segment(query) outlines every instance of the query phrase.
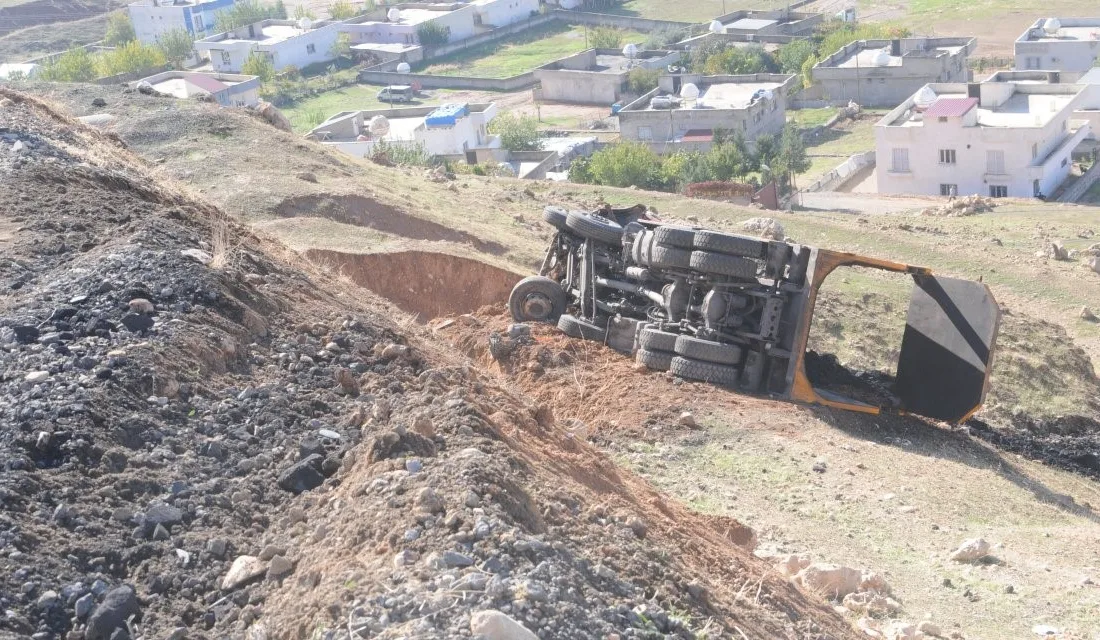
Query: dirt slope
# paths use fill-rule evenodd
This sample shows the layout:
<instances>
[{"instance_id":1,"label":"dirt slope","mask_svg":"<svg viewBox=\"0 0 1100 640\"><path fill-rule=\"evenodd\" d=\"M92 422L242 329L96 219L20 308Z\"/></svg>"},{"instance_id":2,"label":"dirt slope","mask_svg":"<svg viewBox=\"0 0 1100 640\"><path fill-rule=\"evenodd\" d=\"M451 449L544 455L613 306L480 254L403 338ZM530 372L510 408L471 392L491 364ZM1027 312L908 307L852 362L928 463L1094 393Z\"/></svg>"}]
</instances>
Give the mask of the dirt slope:
<instances>
[{"instance_id":1,"label":"dirt slope","mask_svg":"<svg viewBox=\"0 0 1100 640\"><path fill-rule=\"evenodd\" d=\"M468 634L472 611L501 608L546 638L657 637L845 638L854 636L844 621L772 574L747 549L752 534L731 519L701 516L664 501L656 491L562 429L545 406L485 378L452 353L419 336L405 336L372 296L319 273L152 175L149 167L106 138L19 93L0 91L0 195L6 259L0 267L0 435L0 581L1 631L20 637L250 637L348 636L450 638Z\"/></svg>"}]
</instances>

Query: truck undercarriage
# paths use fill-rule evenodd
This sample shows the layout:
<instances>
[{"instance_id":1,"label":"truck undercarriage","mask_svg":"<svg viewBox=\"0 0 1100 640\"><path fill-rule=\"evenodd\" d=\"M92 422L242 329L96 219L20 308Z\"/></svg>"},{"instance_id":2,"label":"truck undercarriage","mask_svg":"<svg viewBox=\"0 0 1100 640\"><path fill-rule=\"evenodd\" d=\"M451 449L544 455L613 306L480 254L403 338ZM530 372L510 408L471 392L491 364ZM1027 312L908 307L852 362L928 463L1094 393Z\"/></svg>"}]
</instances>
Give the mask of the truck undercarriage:
<instances>
[{"instance_id":1,"label":"truck undercarriage","mask_svg":"<svg viewBox=\"0 0 1100 640\"><path fill-rule=\"evenodd\" d=\"M652 369L669 372L681 378L708 382L750 393L871 413L886 411L917 414L951 422L961 422L977 411L984 399L999 321L999 308L985 284L933 275L929 269L784 242L663 223L647 217L644 205L625 209L604 208L594 213L546 207L543 218L557 230L538 275L523 279L513 290L508 304L515 320L553 322L569 336L602 342ZM893 388L879 402L852 398L813 384L806 370L806 349L816 299L826 276L842 266L867 267L911 275L914 284Z\"/></svg>"}]
</instances>

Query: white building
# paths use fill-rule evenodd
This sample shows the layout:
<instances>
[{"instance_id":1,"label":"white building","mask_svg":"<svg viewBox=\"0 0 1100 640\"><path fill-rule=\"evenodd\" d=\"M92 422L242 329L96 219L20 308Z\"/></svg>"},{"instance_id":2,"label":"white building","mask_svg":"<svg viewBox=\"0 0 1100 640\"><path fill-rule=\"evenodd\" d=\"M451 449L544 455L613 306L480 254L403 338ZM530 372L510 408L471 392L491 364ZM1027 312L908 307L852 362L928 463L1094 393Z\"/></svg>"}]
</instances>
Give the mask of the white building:
<instances>
[{"instance_id":1,"label":"white building","mask_svg":"<svg viewBox=\"0 0 1100 640\"><path fill-rule=\"evenodd\" d=\"M327 21L313 22L304 19L299 21L283 20L266 20L196 41L195 48L210 59L213 69L225 73L239 73L253 51L267 56L277 72L292 66L301 69L314 64L329 62L335 58L332 52L342 23Z\"/></svg>"},{"instance_id":2,"label":"white building","mask_svg":"<svg viewBox=\"0 0 1100 640\"><path fill-rule=\"evenodd\" d=\"M40 65L33 63L4 63L0 65L0 81L9 81L13 79L17 79L28 80L32 79L37 75Z\"/></svg>"},{"instance_id":3,"label":"white building","mask_svg":"<svg viewBox=\"0 0 1100 640\"><path fill-rule=\"evenodd\" d=\"M539 12L539 0L472 0L476 13L475 21L477 25L489 27L502 27L531 18Z\"/></svg>"},{"instance_id":4,"label":"white building","mask_svg":"<svg viewBox=\"0 0 1100 640\"><path fill-rule=\"evenodd\" d=\"M1072 151L1091 133L1089 123L1073 116L1087 96L1081 85L1002 82L986 82L979 84L929 84L884 117L875 127L878 192L887 194L982 195L997 197L1029 197L1052 194L1070 172Z\"/></svg>"},{"instance_id":5,"label":"white building","mask_svg":"<svg viewBox=\"0 0 1100 640\"><path fill-rule=\"evenodd\" d=\"M1039 19L1015 41L1015 65L1017 70L1052 70L1083 73L1092 68L1100 56L1100 17L1090 18L1053 18Z\"/></svg>"},{"instance_id":6,"label":"white building","mask_svg":"<svg viewBox=\"0 0 1100 640\"><path fill-rule=\"evenodd\" d=\"M260 82L257 76L247 75L170 70L147 77L132 84L134 87L143 82L148 83L155 91L181 99L206 98L225 106L255 106L259 101Z\"/></svg>"},{"instance_id":7,"label":"white building","mask_svg":"<svg viewBox=\"0 0 1100 640\"><path fill-rule=\"evenodd\" d=\"M369 156L378 141L383 140L390 144L405 145L422 144L427 153L437 156L462 155L479 150L500 148L500 138L488 133L488 124L498 113L496 104L448 104L435 107L413 107L366 111L340 112L312 130L310 134L323 144L332 146L355 157ZM385 133L371 134L371 121L377 117L384 118Z\"/></svg>"},{"instance_id":8,"label":"white building","mask_svg":"<svg viewBox=\"0 0 1100 640\"><path fill-rule=\"evenodd\" d=\"M396 19L391 20L388 15L382 20L363 17L350 19L342 23L338 30L349 34L353 45L365 43L415 45L420 44L418 33L420 26L430 22L444 29L448 35L448 41L453 42L471 37L478 31L475 22L477 14L475 5L460 3L449 3L433 4L414 3L404 4L391 8L390 12L396 11Z\"/></svg>"},{"instance_id":9,"label":"white building","mask_svg":"<svg viewBox=\"0 0 1100 640\"><path fill-rule=\"evenodd\" d=\"M128 12L138 40L144 43L154 44L160 34L175 30L185 30L197 40L215 34L215 13L227 9L234 4L234 0L139 0L128 5Z\"/></svg>"}]
</instances>

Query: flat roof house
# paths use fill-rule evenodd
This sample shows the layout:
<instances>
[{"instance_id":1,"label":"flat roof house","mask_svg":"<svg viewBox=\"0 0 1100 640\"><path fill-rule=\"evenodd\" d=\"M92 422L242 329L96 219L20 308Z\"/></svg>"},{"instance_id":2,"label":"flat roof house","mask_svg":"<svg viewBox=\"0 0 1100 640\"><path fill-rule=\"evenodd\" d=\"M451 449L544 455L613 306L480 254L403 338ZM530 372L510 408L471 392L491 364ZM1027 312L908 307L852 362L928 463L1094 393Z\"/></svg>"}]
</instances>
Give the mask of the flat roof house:
<instances>
[{"instance_id":1,"label":"flat roof house","mask_svg":"<svg viewBox=\"0 0 1100 640\"><path fill-rule=\"evenodd\" d=\"M861 105L871 107L893 107L902 102L927 83L940 82L965 82L970 78L966 59L976 46L976 39L971 37L952 37L948 38L911 38L888 40L863 40L853 42L816 64L812 70L812 80L823 99L835 104L842 104L852 100Z\"/></svg>"},{"instance_id":2,"label":"flat roof house","mask_svg":"<svg viewBox=\"0 0 1100 640\"><path fill-rule=\"evenodd\" d=\"M198 40L214 34L216 12L229 8L234 5L234 0L139 0L128 5L127 9L138 40L144 43L154 44L160 34L179 29L185 30Z\"/></svg>"},{"instance_id":3,"label":"flat roof house","mask_svg":"<svg viewBox=\"0 0 1100 640\"><path fill-rule=\"evenodd\" d=\"M625 57L619 49L590 49L542 66L534 71L535 78L541 87L541 98L546 101L585 104L596 104L608 106L618 101L627 90L627 82L630 71L635 68L662 69L678 60L680 53L670 51L640 51L632 58Z\"/></svg>"},{"instance_id":4,"label":"flat roof house","mask_svg":"<svg viewBox=\"0 0 1100 640\"><path fill-rule=\"evenodd\" d=\"M1084 73L1093 67L1100 55L1100 17L1088 18L1052 18L1038 19L1014 42L1015 65L1018 70L1053 70Z\"/></svg>"},{"instance_id":5,"label":"flat roof house","mask_svg":"<svg viewBox=\"0 0 1100 640\"><path fill-rule=\"evenodd\" d=\"M748 141L766 133L778 134L784 126L787 97L799 82L796 75L766 74L703 76L696 74L661 76L658 88L642 96L622 109L618 114L620 133L623 139L665 144L664 149L670 152L683 147L709 149L715 128L741 132ZM698 99L680 97L689 83L698 88Z\"/></svg>"},{"instance_id":6,"label":"flat roof house","mask_svg":"<svg viewBox=\"0 0 1100 640\"><path fill-rule=\"evenodd\" d=\"M397 20L390 20L387 14L383 19L367 16L352 19L342 22L338 30L349 34L353 45L368 43L381 44L397 44L411 46L420 45L418 30L424 23L432 23L444 29L448 34L448 39L452 42L468 38L476 34L477 6L460 2L431 4L427 3L407 3L395 6L389 10L397 9Z\"/></svg>"},{"instance_id":7,"label":"flat roof house","mask_svg":"<svg viewBox=\"0 0 1100 640\"><path fill-rule=\"evenodd\" d=\"M430 155L456 155L479 149L500 148L500 138L488 133L488 124L498 113L495 103L481 104L460 103L435 106L340 112L313 129L309 134L323 144L331 146L356 157L369 156L376 142L382 140L394 144L422 144ZM371 120L377 117L385 121L385 133L374 135L371 131Z\"/></svg>"},{"instance_id":8,"label":"flat roof house","mask_svg":"<svg viewBox=\"0 0 1100 640\"><path fill-rule=\"evenodd\" d=\"M478 26L493 27L503 27L529 18L539 13L540 5L539 0L472 0L477 16L475 20Z\"/></svg>"},{"instance_id":9,"label":"flat roof house","mask_svg":"<svg viewBox=\"0 0 1100 640\"><path fill-rule=\"evenodd\" d=\"M989 81L981 83L935 83L926 85L883 118L875 127L877 191L888 194L985 195L996 197L1029 197L1052 194L1069 173L1072 152L1090 133L1089 122L1073 117L1086 95L1081 85Z\"/></svg>"},{"instance_id":10,"label":"flat roof house","mask_svg":"<svg viewBox=\"0 0 1100 640\"><path fill-rule=\"evenodd\" d=\"M335 58L331 52L336 41L341 23L329 21L312 22L304 19L296 21L269 19L196 41L195 48L209 58L215 71L227 73L239 73L251 53L255 51L267 56L277 72L293 65L300 69L313 64L328 62Z\"/></svg>"},{"instance_id":11,"label":"flat roof house","mask_svg":"<svg viewBox=\"0 0 1100 640\"><path fill-rule=\"evenodd\" d=\"M259 103L260 80L257 76L232 74L184 71L171 70L156 74L137 81L149 83L156 92L184 99L208 96L222 106L253 106Z\"/></svg>"}]
</instances>

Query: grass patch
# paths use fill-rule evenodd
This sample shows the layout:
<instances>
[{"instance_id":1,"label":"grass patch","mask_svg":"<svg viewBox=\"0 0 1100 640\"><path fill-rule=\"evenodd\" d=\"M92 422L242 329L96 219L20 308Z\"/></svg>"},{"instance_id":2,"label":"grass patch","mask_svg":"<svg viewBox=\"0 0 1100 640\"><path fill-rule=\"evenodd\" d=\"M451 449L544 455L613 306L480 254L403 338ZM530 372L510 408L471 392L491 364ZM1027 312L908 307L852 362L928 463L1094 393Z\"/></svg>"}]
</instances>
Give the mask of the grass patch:
<instances>
[{"instance_id":1,"label":"grass patch","mask_svg":"<svg viewBox=\"0 0 1100 640\"><path fill-rule=\"evenodd\" d=\"M799 184L806 184L818 178L834 168L850 156L857 153L872 150L874 146L874 125L884 112L865 110L858 120L841 122L829 129L822 130L818 135L807 141L806 145L811 161L811 168L805 173L798 176ZM815 109L788 112L793 115L808 111L813 112L802 117L811 122L824 116L823 111L835 111L831 109ZM812 124L807 127L816 126Z\"/></svg>"},{"instance_id":2,"label":"grass patch","mask_svg":"<svg viewBox=\"0 0 1100 640\"><path fill-rule=\"evenodd\" d=\"M811 129L825 124L837 113L837 109L832 107L825 107L823 108L807 109L789 110L787 113L787 121L792 123L798 127L804 129Z\"/></svg>"},{"instance_id":3,"label":"grass patch","mask_svg":"<svg viewBox=\"0 0 1100 640\"><path fill-rule=\"evenodd\" d=\"M328 118L341 111L384 109L392 106L378 100L376 96L382 86L370 85L355 85L321 93L313 97L297 101L290 107L285 107L280 110L287 116L296 132L307 132ZM436 104L455 92L451 90L438 89L430 91L430 97L425 97L419 102L402 104L396 106L419 106L423 104Z\"/></svg>"},{"instance_id":4,"label":"grass patch","mask_svg":"<svg viewBox=\"0 0 1100 640\"><path fill-rule=\"evenodd\" d=\"M786 5L777 0L749 0L742 2L731 0L692 0L688 2L675 2L668 0L628 0L617 6L600 12L612 14L633 16L657 20L700 23L709 21L721 15L739 10L756 9L769 9Z\"/></svg>"},{"instance_id":5,"label":"grass patch","mask_svg":"<svg viewBox=\"0 0 1100 640\"><path fill-rule=\"evenodd\" d=\"M432 64L417 71L433 75L502 78L523 74L550 62L586 49L585 27L581 26L568 26L556 22L549 25L524 32L520 37L506 41L500 41L466 49L453 55L438 59ZM645 38L644 34L634 31L624 31L624 42L641 43Z\"/></svg>"}]
</instances>

